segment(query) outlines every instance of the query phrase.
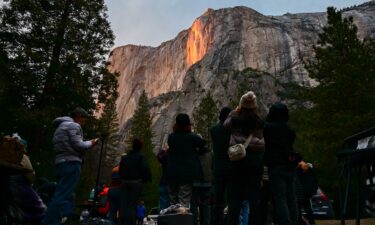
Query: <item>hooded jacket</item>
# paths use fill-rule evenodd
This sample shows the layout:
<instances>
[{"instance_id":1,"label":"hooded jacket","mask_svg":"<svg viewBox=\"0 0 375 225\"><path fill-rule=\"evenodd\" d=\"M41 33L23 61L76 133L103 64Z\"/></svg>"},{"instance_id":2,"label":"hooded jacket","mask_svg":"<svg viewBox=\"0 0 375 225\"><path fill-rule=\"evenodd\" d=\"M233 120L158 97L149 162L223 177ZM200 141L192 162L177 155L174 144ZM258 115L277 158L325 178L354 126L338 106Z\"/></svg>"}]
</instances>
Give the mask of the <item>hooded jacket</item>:
<instances>
[{"instance_id":1,"label":"hooded jacket","mask_svg":"<svg viewBox=\"0 0 375 225\"><path fill-rule=\"evenodd\" d=\"M92 147L92 141L83 141L83 134L81 126L77 123L70 117L58 117L52 122L57 128L54 134L52 141L54 150L56 154L56 158L55 162L56 164L64 162L70 162L75 161L82 162L82 155L84 151Z\"/></svg>"}]
</instances>

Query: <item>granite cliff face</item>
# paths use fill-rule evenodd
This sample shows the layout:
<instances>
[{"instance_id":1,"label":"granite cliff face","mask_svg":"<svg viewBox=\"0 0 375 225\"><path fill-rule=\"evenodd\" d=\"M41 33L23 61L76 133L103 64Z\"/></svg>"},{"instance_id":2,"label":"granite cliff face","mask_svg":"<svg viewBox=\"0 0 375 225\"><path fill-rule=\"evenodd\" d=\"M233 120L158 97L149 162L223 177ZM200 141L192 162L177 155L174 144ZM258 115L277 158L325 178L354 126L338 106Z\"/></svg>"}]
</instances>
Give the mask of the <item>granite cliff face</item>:
<instances>
[{"instance_id":1,"label":"granite cliff face","mask_svg":"<svg viewBox=\"0 0 375 225\"><path fill-rule=\"evenodd\" d=\"M120 72L119 83L119 96L117 107L121 126L126 128L126 123L133 113L138 99L142 91L145 89L151 99L154 129L156 135L154 140L157 145L170 130L175 115L180 112L186 112L191 114L207 91L211 92L219 108L237 100L238 96L242 89L253 90L257 94L261 111L265 113L269 105L280 98L277 93L282 89L281 83L293 82L302 85L314 85L314 81L310 79L303 65L303 61L312 56L312 45L318 40L318 34L326 22L326 13L314 13L286 14L282 16L265 16L249 8L243 7L236 7L216 10L208 9L201 17L197 18L189 29L179 33L175 39L163 43L158 47L150 47L129 45L116 48L112 51L109 59L111 72ZM343 12L343 16L352 16L359 29L360 37L370 37L375 38L375 4L369 2L357 7L352 8Z\"/></svg>"}]
</instances>

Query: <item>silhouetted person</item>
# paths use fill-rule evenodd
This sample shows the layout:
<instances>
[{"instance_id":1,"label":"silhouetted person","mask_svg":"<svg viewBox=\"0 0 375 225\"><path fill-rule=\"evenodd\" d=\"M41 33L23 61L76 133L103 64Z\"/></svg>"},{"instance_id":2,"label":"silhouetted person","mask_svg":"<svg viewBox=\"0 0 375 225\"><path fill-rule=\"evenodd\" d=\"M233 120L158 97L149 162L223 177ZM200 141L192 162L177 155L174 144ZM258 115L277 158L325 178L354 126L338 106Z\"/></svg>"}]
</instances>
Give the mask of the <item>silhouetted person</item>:
<instances>
[{"instance_id":1,"label":"silhouetted person","mask_svg":"<svg viewBox=\"0 0 375 225\"><path fill-rule=\"evenodd\" d=\"M260 118L257 108L257 100L255 95L251 90L241 97L239 106L229 114L224 124L231 131L230 146L238 144L242 144L252 135L250 143L246 149L246 156L238 161L230 161L230 177L229 194L228 217L228 225L238 225L241 207L244 200L249 200L249 225L258 225L260 222L260 190L263 168L263 154L264 150L263 131L263 122Z\"/></svg>"},{"instance_id":2,"label":"silhouetted person","mask_svg":"<svg viewBox=\"0 0 375 225\"><path fill-rule=\"evenodd\" d=\"M305 211L306 215L309 225L314 225L315 221L311 205L311 199L314 194L316 194L318 187L318 183L314 173L314 171L311 163L307 163L302 160L298 165L296 172L297 176L296 177L296 185L298 204L298 212L300 224L304 224L302 217L302 207Z\"/></svg>"},{"instance_id":3,"label":"silhouetted person","mask_svg":"<svg viewBox=\"0 0 375 225\"><path fill-rule=\"evenodd\" d=\"M112 169L111 176L111 181L109 189L108 194L109 207L108 218L113 224L117 224L118 220L118 215L117 215L120 209L121 201L121 179L119 171L119 164Z\"/></svg>"},{"instance_id":4,"label":"silhouetted person","mask_svg":"<svg viewBox=\"0 0 375 225\"><path fill-rule=\"evenodd\" d=\"M201 172L202 176L197 179L193 181L193 190L190 210L193 214L195 224L197 225L199 220L199 225L210 225L211 221L211 207L210 202L212 182L212 153L213 152L209 151L199 155L199 157L201 168Z\"/></svg>"},{"instance_id":5,"label":"silhouetted person","mask_svg":"<svg viewBox=\"0 0 375 225\"><path fill-rule=\"evenodd\" d=\"M165 143L159 151L157 155L157 158L162 168L162 172L159 184L159 210L167 209L170 205L170 199L168 191L168 182L166 173L168 157L168 153L169 147L167 143Z\"/></svg>"},{"instance_id":6,"label":"silhouetted person","mask_svg":"<svg viewBox=\"0 0 375 225\"><path fill-rule=\"evenodd\" d=\"M265 155L265 164L268 166L270 187L270 191L273 195L274 201L275 222L279 225L295 225L297 222L298 213L297 212L297 205L295 193L295 174L296 164L290 160L293 153L293 144L295 140L296 134L287 124L289 117L288 109L286 105L282 103L276 103L271 106L268 114L264 130L265 148L266 146Z\"/></svg>"},{"instance_id":7,"label":"silhouetted person","mask_svg":"<svg viewBox=\"0 0 375 225\"><path fill-rule=\"evenodd\" d=\"M167 174L171 204L176 204L178 203L187 208L188 208L191 201L192 193L192 187L193 181L198 179L202 176L200 162L198 156L207 151L205 147L206 141L191 131L191 125L189 115L180 113L176 117L176 122L173 128L173 133L170 134L168 138L168 144L169 148L168 153L167 169L166 174Z\"/></svg>"},{"instance_id":8,"label":"silhouetted person","mask_svg":"<svg viewBox=\"0 0 375 225\"><path fill-rule=\"evenodd\" d=\"M144 155L140 152L143 147L143 142L139 139L134 139L133 141L132 150L126 155L121 158L120 167L120 175L122 180L121 191L121 198L120 221L120 225L131 225L136 223L136 214L137 204L141 195L144 182L150 182L152 177L151 176L151 172L146 159Z\"/></svg>"},{"instance_id":9,"label":"silhouetted person","mask_svg":"<svg viewBox=\"0 0 375 225\"><path fill-rule=\"evenodd\" d=\"M227 192L229 179L229 168L230 160L229 162L228 152L230 136L230 130L224 127L224 122L231 111L230 107L225 107L221 109L219 116L219 121L217 124L210 128L210 133L212 141L213 151L213 177L214 199L214 203L212 223L214 225L224 225L224 216L223 212L225 203L225 197Z\"/></svg>"}]
</instances>

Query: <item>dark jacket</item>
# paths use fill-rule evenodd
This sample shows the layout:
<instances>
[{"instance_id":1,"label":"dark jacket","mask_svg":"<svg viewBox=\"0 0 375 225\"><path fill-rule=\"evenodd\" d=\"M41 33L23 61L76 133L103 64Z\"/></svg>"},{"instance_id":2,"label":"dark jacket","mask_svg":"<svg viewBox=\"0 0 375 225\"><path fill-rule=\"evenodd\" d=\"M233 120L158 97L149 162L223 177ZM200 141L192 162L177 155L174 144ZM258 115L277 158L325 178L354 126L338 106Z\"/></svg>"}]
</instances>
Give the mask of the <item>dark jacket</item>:
<instances>
[{"instance_id":1,"label":"dark jacket","mask_svg":"<svg viewBox=\"0 0 375 225\"><path fill-rule=\"evenodd\" d=\"M229 171L228 172L230 162L227 151L228 151L229 146L230 134L230 130L225 128L222 122L219 122L219 123L210 128L210 132L212 140L213 152L213 160L214 176L217 177L227 176Z\"/></svg>"},{"instance_id":2,"label":"dark jacket","mask_svg":"<svg viewBox=\"0 0 375 225\"><path fill-rule=\"evenodd\" d=\"M290 167L294 170L295 165L291 164L289 161L289 157L293 152L293 144L295 140L296 136L295 132L288 126L287 122L289 118L289 113L288 109L286 105L278 102L272 105L267 116L266 122L264 130L265 148L265 164L271 169L276 166L285 166Z\"/></svg>"},{"instance_id":3,"label":"dark jacket","mask_svg":"<svg viewBox=\"0 0 375 225\"><path fill-rule=\"evenodd\" d=\"M131 181L142 180L143 182L147 182L151 181L152 177L151 172L147 163L146 159L140 150L132 150L126 155L121 158L120 166L119 173L120 171L120 176L123 181Z\"/></svg>"},{"instance_id":4,"label":"dark jacket","mask_svg":"<svg viewBox=\"0 0 375 225\"><path fill-rule=\"evenodd\" d=\"M211 186L212 178L212 151L208 151L199 156L200 165L201 169L201 172L200 172L202 176L197 180L195 180L193 186L200 187L206 187Z\"/></svg>"},{"instance_id":5,"label":"dark jacket","mask_svg":"<svg viewBox=\"0 0 375 225\"><path fill-rule=\"evenodd\" d=\"M167 167L168 153L165 151L161 149L160 149L157 155L157 159L161 165L162 169L162 172L159 185L168 185L167 177L166 172Z\"/></svg>"},{"instance_id":6,"label":"dark jacket","mask_svg":"<svg viewBox=\"0 0 375 225\"><path fill-rule=\"evenodd\" d=\"M294 131L288 126L286 122L275 122L269 123L269 122L265 124L264 132L265 146L265 164L269 167L289 165L288 158L292 151L293 153L293 144L295 140L296 135Z\"/></svg>"},{"instance_id":7,"label":"dark jacket","mask_svg":"<svg viewBox=\"0 0 375 225\"><path fill-rule=\"evenodd\" d=\"M302 187L302 188L304 195L309 196L315 194L318 188L318 184L313 168L309 168L308 170L304 172L301 168L298 168L296 172L297 176Z\"/></svg>"},{"instance_id":8,"label":"dark jacket","mask_svg":"<svg viewBox=\"0 0 375 225\"><path fill-rule=\"evenodd\" d=\"M205 148L206 141L197 135L191 132L187 131L176 131L169 135L168 140L169 151L168 152L167 169L166 173L169 184L177 185L186 184L192 184L194 180L199 180L202 176L202 170L200 164L199 158L199 154L202 154L207 151L206 146Z\"/></svg>"}]
</instances>

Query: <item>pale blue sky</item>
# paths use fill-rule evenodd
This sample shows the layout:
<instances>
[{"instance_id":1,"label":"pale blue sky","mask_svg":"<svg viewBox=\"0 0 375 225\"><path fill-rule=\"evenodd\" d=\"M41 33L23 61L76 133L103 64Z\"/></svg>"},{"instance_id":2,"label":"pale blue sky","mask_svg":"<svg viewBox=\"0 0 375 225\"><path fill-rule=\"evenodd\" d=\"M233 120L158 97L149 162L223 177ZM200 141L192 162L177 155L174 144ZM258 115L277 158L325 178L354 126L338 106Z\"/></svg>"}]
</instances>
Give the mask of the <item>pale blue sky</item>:
<instances>
[{"instance_id":1,"label":"pale blue sky","mask_svg":"<svg viewBox=\"0 0 375 225\"><path fill-rule=\"evenodd\" d=\"M158 46L163 42L174 38L181 31L190 27L194 20L205 12L207 8L219 9L224 7L245 6L252 8L265 15L281 15L286 13L319 12L326 11L327 6L333 6L340 8L364 3L367 0L105 0L108 7L109 18L113 30L116 36L115 47L123 45L130 44L153 46Z\"/></svg>"}]
</instances>

